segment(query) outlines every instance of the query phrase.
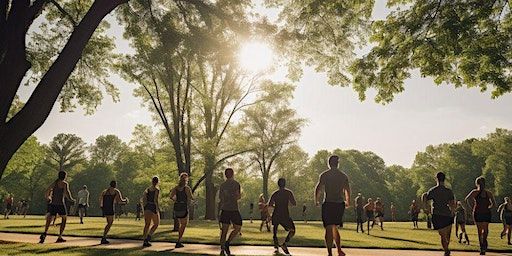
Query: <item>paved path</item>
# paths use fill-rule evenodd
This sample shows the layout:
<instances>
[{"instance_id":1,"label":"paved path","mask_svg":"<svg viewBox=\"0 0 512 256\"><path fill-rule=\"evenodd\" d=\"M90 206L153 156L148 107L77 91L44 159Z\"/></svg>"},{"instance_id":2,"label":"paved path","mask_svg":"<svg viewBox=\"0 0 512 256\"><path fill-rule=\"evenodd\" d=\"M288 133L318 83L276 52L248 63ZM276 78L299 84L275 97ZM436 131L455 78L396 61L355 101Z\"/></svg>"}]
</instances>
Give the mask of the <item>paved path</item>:
<instances>
[{"instance_id":1,"label":"paved path","mask_svg":"<svg viewBox=\"0 0 512 256\"><path fill-rule=\"evenodd\" d=\"M112 243L108 245L99 245L99 238L87 237L77 237L65 236L67 242L57 244L55 241L57 237L52 235L48 235L45 243L51 246L70 247L92 247L100 249L133 249L147 251L174 252L214 255L219 255L219 246L199 244L186 244L184 248L174 249L174 243L160 242L153 242L153 247L142 248L142 241L123 239L108 239ZM401 250L369 249L364 249L346 248L344 250L348 256L436 256L444 255L439 251ZM232 246L231 252L236 255L273 255L273 248L270 246ZM0 232L0 241L27 243L38 243L40 235L30 234L8 233ZM295 247L291 247L290 250L293 255L298 256L325 255L327 251L323 248ZM470 256L478 255L478 252L452 252L452 256ZM488 256L510 256L512 253L487 253Z\"/></svg>"}]
</instances>

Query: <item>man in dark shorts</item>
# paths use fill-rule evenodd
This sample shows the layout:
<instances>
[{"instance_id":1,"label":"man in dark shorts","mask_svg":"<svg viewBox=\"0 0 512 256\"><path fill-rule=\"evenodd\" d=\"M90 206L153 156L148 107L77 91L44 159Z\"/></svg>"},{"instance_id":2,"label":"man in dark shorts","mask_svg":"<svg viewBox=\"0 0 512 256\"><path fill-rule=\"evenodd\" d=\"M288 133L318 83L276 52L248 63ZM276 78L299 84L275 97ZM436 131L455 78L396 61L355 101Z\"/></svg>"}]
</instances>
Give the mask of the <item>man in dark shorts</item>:
<instances>
[{"instance_id":1,"label":"man in dark shorts","mask_svg":"<svg viewBox=\"0 0 512 256\"><path fill-rule=\"evenodd\" d=\"M274 207L272 218L273 232L273 238L275 253L279 253L279 248L280 246L285 254L290 254L287 247L287 244L295 234L295 226L293 221L290 216L288 207L289 205L296 206L296 201L293 192L285 188L286 184L286 180L283 178L279 178L278 183L279 189L273 193L270 199L268 204L270 207ZM282 245L279 245L277 234L278 228L280 224L288 233L287 237Z\"/></svg>"},{"instance_id":2,"label":"man in dark shorts","mask_svg":"<svg viewBox=\"0 0 512 256\"><path fill-rule=\"evenodd\" d=\"M89 192L86 185L83 185L82 189L78 192L77 196L78 204L77 208L80 219L80 224L83 224L83 220L84 216L86 216L87 209L89 206Z\"/></svg>"},{"instance_id":3,"label":"man in dark shorts","mask_svg":"<svg viewBox=\"0 0 512 256\"><path fill-rule=\"evenodd\" d=\"M427 192L422 195L422 200L425 205L429 200L433 200L432 209L432 223L435 230L437 230L441 238L441 243L446 256L450 255L449 245L453 221L454 211L456 206L453 193L451 189L447 188L444 184L445 180L445 174L442 172L438 172L436 175L437 186L433 187Z\"/></svg>"},{"instance_id":4,"label":"man in dark shorts","mask_svg":"<svg viewBox=\"0 0 512 256\"><path fill-rule=\"evenodd\" d=\"M220 204L219 202L221 212L220 214L221 232L220 239L221 251L221 255L231 255L229 246L233 239L240 233L242 225L242 218L238 206L238 201L241 197L241 188L239 183L234 178L234 172L232 168L226 168L225 173L226 181L220 185L219 192ZM233 230L230 234L228 239L226 239L229 228L232 223L233 227Z\"/></svg>"},{"instance_id":5,"label":"man in dark shorts","mask_svg":"<svg viewBox=\"0 0 512 256\"><path fill-rule=\"evenodd\" d=\"M355 199L355 207L356 219L356 223L357 227L356 228L356 232L359 232L359 228L363 234L364 233L363 224L364 223L363 216L364 208L363 210L364 204L364 199L361 193L358 193L357 197Z\"/></svg>"},{"instance_id":6,"label":"man in dark shorts","mask_svg":"<svg viewBox=\"0 0 512 256\"><path fill-rule=\"evenodd\" d=\"M10 194L6 197L5 202L6 207L5 210L4 219L9 219L9 215L13 212L12 211L14 200L13 196L14 195Z\"/></svg>"},{"instance_id":7,"label":"man in dark shorts","mask_svg":"<svg viewBox=\"0 0 512 256\"><path fill-rule=\"evenodd\" d=\"M384 214L384 205L379 197L378 196L375 202L374 212L374 219L379 222L379 224L381 228L381 230L383 230ZM372 229L375 222L375 220L372 225Z\"/></svg>"},{"instance_id":8,"label":"man in dark shorts","mask_svg":"<svg viewBox=\"0 0 512 256\"><path fill-rule=\"evenodd\" d=\"M329 256L332 256L332 250L333 240L335 241L339 255L344 256L345 254L341 249L341 241L339 232L337 227L342 225L345 207L349 207L350 199L350 189L348 177L346 174L338 169L339 161L339 157L334 155L329 157L328 161L329 169L321 174L315 189L315 204L318 206L320 202L321 191L324 190L324 201L322 205L322 219L325 230L325 242Z\"/></svg>"}]
</instances>

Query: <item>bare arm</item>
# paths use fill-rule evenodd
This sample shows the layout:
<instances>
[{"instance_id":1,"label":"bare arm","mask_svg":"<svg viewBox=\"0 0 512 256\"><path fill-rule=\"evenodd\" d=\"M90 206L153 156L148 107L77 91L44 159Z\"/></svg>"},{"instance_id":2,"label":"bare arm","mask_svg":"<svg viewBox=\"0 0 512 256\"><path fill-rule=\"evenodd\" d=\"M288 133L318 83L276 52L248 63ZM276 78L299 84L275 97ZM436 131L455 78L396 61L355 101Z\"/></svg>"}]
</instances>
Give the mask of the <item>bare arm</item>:
<instances>
[{"instance_id":1,"label":"bare arm","mask_svg":"<svg viewBox=\"0 0 512 256\"><path fill-rule=\"evenodd\" d=\"M87 190L86 201L86 205L89 206L89 198L90 194Z\"/></svg>"},{"instance_id":2,"label":"bare arm","mask_svg":"<svg viewBox=\"0 0 512 256\"><path fill-rule=\"evenodd\" d=\"M470 208L472 208L474 203L475 194L475 190L473 190L466 196L465 201Z\"/></svg>"},{"instance_id":3,"label":"bare arm","mask_svg":"<svg viewBox=\"0 0 512 256\"><path fill-rule=\"evenodd\" d=\"M147 190L148 189L144 190L142 200L142 205L144 208L147 203Z\"/></svg>"},{"instance_id":4,"label":"bare arm","mask_svg":"<svg viewBox=\"0 0 512 256\"><path fill-rule=\"evenodd\" d=\"M501 212L503 209L505 205L505 203L502 204L498 206L500 207L497 208L497 212Z\"/></svg>"},{"instance_id":5,"label":"bare arm","mask_svg":"<svg viewBox=\"0 0 512 256\"><path fill-rule=\"evenodd\" d=\"M53 190L54 184L52 185L50 185L47 189L45 193L45 197L49 202L51 199L51 194Z\"/></svg>"},{"instance_id":6,"label":"bare arm","mask_svg":"<svg viewBox=\"0 0 512 256\"><path fill-rule=\"evenodd\" d=\"M320 196L321 192L323 189L323 183L322 185L320 181L319 181L316 186L315 189L315 196L314 194L315 201L315 205L317 205L317 207L320 203Z\"/></svg>"},{"instance_id":7,"label":"bare arm","mask_svg":"<svg viewBox=\"0 0 512 256\"><path fill-rule=\"evenodd\" d=\"M123 198L123 197L119 189L116 189L116 200L121 201L121 202L126 203L128 202L128 198Z\"/></svg>"},{"instance_id":8,"label":"bare arm","mask_svg":"<svg viewBox=\"0 0 512 256\"><path fill-rule=\"evenodd\" d=\"M188 201L187 204L190 204L194 199L191 188L187 186L185 188L185 192L187 193L187 197Z\"/></svg>"},{"instance_id":9,"label":"bare arm","mask_svg":"<svg viewBox=\"0 0 512 256\"><path fill-rule=\"evenodd\" d=\"M496 203L494 195L490 192L489 191L491 204L489 205L489 209L490 209L496 206Z\"/></svg>"},{"instance_id":10,"label":"bare arm","mask_svg":"<svg viewBox=\"0 0 512 256\"><path fill-rule=\"evenodd\" d=\"M155 194L155 200L154 198L156 207L157 210L161 209L159 207L159 194L160 190L158 189L156 189Z\"/></svg>"},{"instance_id":11,"label":"bare arm","mask_svg":"<svg viewBox=\"0 0 512 256\"><path fill-rule=\"evenodd\" d=\"M71 201L75 202L75 200L72 196L69 188L69 185L66 181L65 186L66 195Z\"/></svg>"},{"instance_id":12,"label":"bare arm","mask_svg":"<svg viewBox=\"0 0 512 256\"><path fill-rule=\"evenodd\" d=\"M178 200L176 198L176 188L173 188L171 191L170 195L170 199L173 201L174 201Z\"/></svg>"},{"instance_id":13,"label":"bare arm","mask_svg":"<svg viewBox=\"0 0 512 256\"><path fill-rule=\"evenodd\" d=\"M275 201L274 196L275 198L274 194L272 194L270 199L269 200L267 205L270 207L274 207Z\"/></svg>"},{"instance_id":14,"label":"bare arm","mask_svg":"<svg viewBox=\"0 0 512 256\"><path fill-rule=\"evenodd\" d=\"M350 185L348 181L348 177L347 180L347 181L344 188L344 191L346 208L350 207L350 202L351 192Z\"/></svg>"},{"instance_id":15,"label":"bare arm","mask_svg":"<svg viewBox=\"0 0 512 256\"><path fill-rule=\"evenodd\" d=\"M292 206L296 206L297 205L296 200L294 196L294 193L292 192L290 192L291 196L290 199L290 203Z\"/></svg>"},{"instance_id":16,"label":"bare arm","mask_svg":"<svg viewBox=\"0 0 512 256\"><path fill-rule=\"evenodd\" d=\"M100 208L103 208L103 198L106 191L105 189L100 195L99 200L100 204Z\"/></svg>"},{"instance_id":17,"label":"bare arm","mask_svg":"<svg viewBox=\"0 0 512 256\"><path fill-rule=\"evenodd\" d=\"M427 193L423 193L421 197L422 204L426 206L427 204L427 200L428 202L427 197Z\"/></svg>"}]
</instances>

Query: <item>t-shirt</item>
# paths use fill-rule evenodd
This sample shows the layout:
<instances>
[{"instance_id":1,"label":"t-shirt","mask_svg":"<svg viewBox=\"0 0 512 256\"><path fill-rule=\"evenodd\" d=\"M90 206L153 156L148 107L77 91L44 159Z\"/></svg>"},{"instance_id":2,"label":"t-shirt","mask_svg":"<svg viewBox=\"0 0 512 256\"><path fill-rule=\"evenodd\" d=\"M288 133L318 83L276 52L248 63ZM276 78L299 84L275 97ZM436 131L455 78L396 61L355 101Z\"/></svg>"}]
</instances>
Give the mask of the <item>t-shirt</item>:
<instances>
[{"instance_id":1,"label":"t-shirt","mask_svg":"<svg viewBox=\"0 0 512 256\"><path fill-rule=\"evenodd\" d=\"M343 172L336 169L331 169L323 172L320 176L319 180L319 184L324 186L326 188L324 189L325 193L324 202L343 203L344 201L344 197L342 188L348 184L348 179L347 175Z\"/></svg>"},{"instance_id":2,"label":"t-shirt","mask_svg":"<svg viewBox=\"0 0 512 256\"><path fill-rule=\"evenodd\" d=\"M78 200L78 204L82 205L86 205L88 204L89 192L87 190L83 190L83 189L79 191L77 195Z\"/></svg>"},{"instance_id":3,"label":"t-shirt","mask_svg":"<svg viewBox=\"0 0 512 256\"><path fill-rule=\"evenodd\" d=\"M426 196L427 200L433 200L432 211L434 215L448 216L452 216L452 213L449 207L449 202L454 200L454 195L451 189L447 188L443 185L440 185L433 187L428 191Z\"/></svg>"},{"instance_id":4,"label":"t-shirt","mask_svg":"<svg viewBox=\"0 0 512 256\"><path fill-rule=\"evenodd\" d=\"M222 183L219 190L220 204L220 209L226 211L237 211L239 210L238 205L238 199L237 195L241 194L240 193L241 188L239 183L233 179L229 179Z\"/></svg>"},{"instance_id":5,"label":"t-shirt","mask_svg":"<svg viewBox=\"0 0 512 256\"><path fill-rule=\"evenodd\" d=\"M269 204L270 206L274 205L274 210L273 215L282 218L289 218L289 211L288 206L290 203L295 204L295 200L293 192L285 188L286 189L280 189L274 192L271 197Z\"/></svg>"}]
</instances>

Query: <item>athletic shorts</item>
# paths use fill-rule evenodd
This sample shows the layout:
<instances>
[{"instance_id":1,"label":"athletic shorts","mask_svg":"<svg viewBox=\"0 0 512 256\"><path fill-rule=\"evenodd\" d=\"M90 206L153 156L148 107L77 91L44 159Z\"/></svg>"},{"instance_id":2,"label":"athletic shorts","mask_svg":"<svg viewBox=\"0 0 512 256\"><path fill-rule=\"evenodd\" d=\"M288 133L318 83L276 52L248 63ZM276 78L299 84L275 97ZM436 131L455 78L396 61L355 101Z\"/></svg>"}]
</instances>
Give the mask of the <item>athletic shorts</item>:
<instances>
[{"instance_id":1,"label":"athletic shorts","mask_svg":"<svg viewBox=\"0 0 512 256\"><path fill-rule=\"evenodd\" d=\"M84 204L79 204L78 207L78 209L85 209L88 207Z\"/></svg>"},{"instance_id":2,"label":"athletic shorts","mask_svg":"<svg viewBox=\"0 0 512 256\"><path fill-rule=\"evenodd\" d=\"M507 225L512 225L512 214L508 214L510 215L504 215L503 220L504 218L504 223Z\"/></svg>"},{"instance_id":3,"label":"athletic shorts","mask_svg":"<svg viewBox=\"0 0 512 256\"><path fill-rule=\"evenodd\" d=\"M433 214L432 217L432 223L435 231L446 227L453 224L453 217Z\"/></svg>"},{"instance_id":4,"label":"athletic shorts","mask_svg":"<svg viewBox=\"0 0 512 256\"><path fill-rule=\"evenodd\" d=\"M51 216L56 216L57 214L61 216L67 216L67 210L65 206L66 205L59 205L49 204L48 207L48 214L49 212Z\"/></svg>"},{"instance_id":5,"label":"athletic shorts","mask_svg":"<svg viewBox=\"0 0 512 256\"><path fill-rule=\"evenodd\" d=\"M150 211L155 214L157 214L158 210L157 212L156 205L154 204L147 204L144 206L144 210L146 211Z\"/></svg>"},{"instance_id":6,"label":"athletic shorts","mask_svg":"<svg viewBox=\"0 0 512 256\"><path fill-rule=\"evenodd\" d=\"M367 220L373 220L374 218L374 212L372 211L366 211L366 214Z\"/></svg>"},{"instance_id":7,"label":"athletic shorts","mask_svg":"<svg viewBox=\"0 0 512 256\"><path fill-rule=\"evenodd\" d=\"M492 219L492 213L490 212L486 212L488 213L474 213L474 221L477 222L485 222L490 223Z\"/></svg>"},{"instance_id":8,"label":"athletic shorts","mask_svg":"<svg viewBox=\"0 0 512 256\"><path fill-rule=\"evenodd\" d=\"M295 226L293 220L289 217L282 217L280 218L272 216L272 225L277 226L277 225L281 225L286 231L295 230Z\"/></svg>"},{"instance_id":9,"label":"athletic shorts","mask_svg":"<svg viewBox=\"0 0 512 256\"><path fill-rule=\"evenodd\" d=\"M173 216L180 219L186 218L188 215L188 206L186 202L176 202L173 207Z\"/></svg>"},{"instance_id":10,"label":"athletic shorts","mask_svg":"<svg viewBox=\"0 0 512 256\"><path fill-rule=\"evenodd\" d=\"M419 220L418 215L419 214L414 214L411 216L411 220L414 221L418 221Z\"/></svg>"},{"instance_id":11,"label":"athletic shorts","mask_svg":"<svg viewBox=\"0 0 512 256\"><path fill-rule=\"evenodd\" d=\"M228 211L222 210L221 213L220 217L219 222L225 224L231 224L235 225L242 226L242 219L241 215L239 211Z\"/></svg>"},{"instance_id":12,"label":"athletic shorts","mask_svg":"<svg viewBox=\"0 0 512 256\"><path fill-rule=\"evenodd\" d=\"M115 214L114 209L111 207L104 207L103 206L102 211L103 216L114 216Z\"/></svg>"},{"instance_id":13,"label":"athletic shorts","mask_svg":"<svg viewBox=\"0 0 512 256\"><path fill-rule=\"evenodd\" d=\"M12 208L12 204L7 204L6 207L6 208L9 212Z\"/></svg>"},{"instance_id":14,"label":"athletic shorts","mask_svg":"<svg viewBox=\"0 0 512 256\"><path fill-rule=\"evenodd\" d=\"M345 207L345 203L324 202L322 205L322 219L324 227L326 227L330 225L342 226L343 224L343 218Z\"/></svg>"},{"instance_id":15,"label":"athletic shorts","mask_svg":"<svg viewBox=\"0 0 512 256\"><path fill-rule=\"evenodd\" d=\"M466 223L465 219L461 218L459 218L455 217L454 222L457 224L466 224Z\"/></svg>"},{"instance_id":16,"label":"athletic shorts","mask_svg":"<svg viewBox=\"0 0 512 256\"><path fill-rule=\"evenodd\" d=\"M260 218L262 221L266 221L268 217L268 214L266 212L262 212L261 211Z\"/></svg>"},{"instance_id":17,"label":"athletic shorts","mask_svg":"<svg viewBox=\"0 0 512 256\"><path fill-rule=\"evenodd\" d=\"M382 217L384 217L384 213L380 211L376 211L375 213L375 217L377 218Z\"/></svg>"},{"instance_id":18,"label":"athletic shorts","mask_svg":"<svg viewBox=\"0 0 512 256\"><path fill-rule=\"evenodd\" d=\"M363 212L364 210L360 208L357 208L356 211L356 221L357 223L361 223L365 222L363 220Z\"/></svg>"}]
</instances>

